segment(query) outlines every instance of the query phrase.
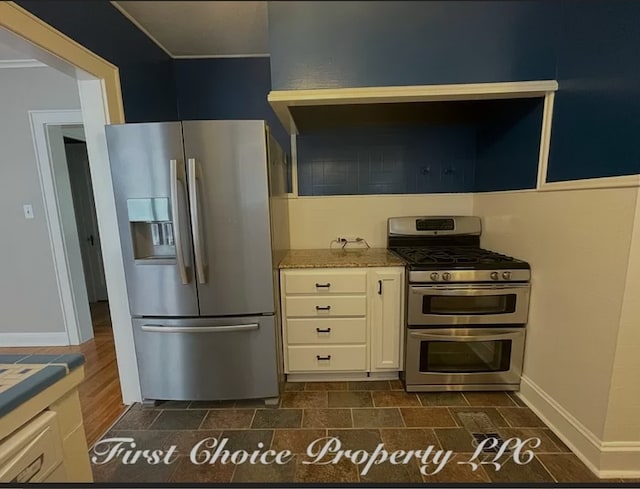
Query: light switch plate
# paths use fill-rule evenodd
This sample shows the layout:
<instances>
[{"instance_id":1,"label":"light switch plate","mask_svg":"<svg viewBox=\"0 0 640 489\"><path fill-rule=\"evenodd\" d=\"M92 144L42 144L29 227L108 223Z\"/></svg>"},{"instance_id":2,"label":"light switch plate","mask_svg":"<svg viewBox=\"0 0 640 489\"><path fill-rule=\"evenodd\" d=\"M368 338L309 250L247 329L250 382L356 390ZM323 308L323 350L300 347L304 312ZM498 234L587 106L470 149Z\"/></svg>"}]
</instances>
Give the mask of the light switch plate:
<instances>
[{"instance_id":1,"label":"light switch plate","mask_svg":"<svg viewBox=\"0 0 640 489\"><path fill-rule=\"evenodd\" d=\"M26 219L33 219L34 217L33 208L31 204L25 204L23 207L25 220Z\"/></svg>"}]
</instances>

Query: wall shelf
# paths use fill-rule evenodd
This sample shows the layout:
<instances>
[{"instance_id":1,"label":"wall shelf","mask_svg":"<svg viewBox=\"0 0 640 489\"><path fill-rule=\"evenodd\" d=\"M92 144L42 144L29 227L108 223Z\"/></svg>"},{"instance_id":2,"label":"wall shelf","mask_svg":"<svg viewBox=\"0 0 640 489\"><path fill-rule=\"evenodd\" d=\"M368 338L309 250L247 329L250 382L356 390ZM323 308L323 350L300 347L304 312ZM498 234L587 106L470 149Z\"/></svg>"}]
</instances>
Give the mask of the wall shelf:
<instances>
[{"instance_id":1,"label":"wall shelf","mask_svg":"<svg viewBox=\"0 0 640 489\"><path fill-rule=\"evenodd\" d=\"M279 119L290 134L297 134L299 129L295 113L295 107L309 107L380 104L382 110L385 104L412 104L422 102L506 99L545 97L558 90L558 83L554 80L537 81L436 85L399 86L349 88L270 91L268 100Z\"/></svg>"}]
</instances>

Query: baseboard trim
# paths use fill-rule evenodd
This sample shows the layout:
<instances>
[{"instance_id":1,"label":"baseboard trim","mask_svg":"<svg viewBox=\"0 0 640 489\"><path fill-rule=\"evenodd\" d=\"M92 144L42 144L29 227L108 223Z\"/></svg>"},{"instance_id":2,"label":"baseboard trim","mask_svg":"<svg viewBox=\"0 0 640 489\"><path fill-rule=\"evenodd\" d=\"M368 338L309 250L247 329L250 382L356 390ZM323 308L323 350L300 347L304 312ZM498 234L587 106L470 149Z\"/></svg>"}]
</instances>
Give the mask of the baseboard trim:
<instances>
[{"instance_id":1,"label":"baseboard trim","mask_svg":"<svg viewBox=\"0 0 640 489\"><path fill-rule=\"evenodd\" d=\"M68 336L66 332L58 332L54 333L0 333L0 344L4 347L22 347L31 346L35 347L40 346L66 346L70 345Z\"/></svg>"},{"instance_id":2,"label":"baseboard trim","mask_svg":"<svg viewBox=\"0 0 640 489\"><path fill-rule=\"evenodd\" d=\"M518 395L527 406L544 421L547 426L555 433L594 474L601 478L635 478L640 477L640 471L638 461L640 457L640 442L603 442L592 432L527 376L522 376L521 389Z\"/></svg>"},{"instance_id":3,"label":"baseboard trim","mask_svg":"<svg viewBox=\"0 0 640 489\"><path fill-rule=\"evenodd\" d=\"M388 380L394 380L399 378L399 371L392 371L390 372L374 372L367 374L365 371L360 373L356 372L334 373L330 372L306 373L290 373L286 375L286 380L290 382L320 382L343 381L365 381Z\"/></svg>"}]
</instances>

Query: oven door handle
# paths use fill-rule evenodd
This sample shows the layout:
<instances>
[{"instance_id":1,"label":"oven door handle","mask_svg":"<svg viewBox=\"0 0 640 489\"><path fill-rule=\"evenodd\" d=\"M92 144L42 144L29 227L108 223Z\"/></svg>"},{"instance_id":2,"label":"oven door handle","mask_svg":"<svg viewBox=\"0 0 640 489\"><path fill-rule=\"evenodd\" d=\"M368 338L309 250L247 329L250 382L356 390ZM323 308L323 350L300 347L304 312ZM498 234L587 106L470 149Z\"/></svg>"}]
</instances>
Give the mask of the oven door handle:
<instances>
[{"instance_id":1,"label":"oven door handle","mask_svg":"<svg viewBox=\"0 0 640 489\"><path fill-rule=\"evenodd\" d=\"M434 296L489 296L504 295L510 293L517 294L515 295L526 293L529 289L529 285L524 286L506 286L478 287L445 287L447 286L421 287L411 286L410 290L412 294Z\"/></svg>"},{"instance_id":2,"label":"oven door handle","mask_svg":"<svg viewBox=\"0 0 640 489\"><path fill-rule=\"evenodd\" d=\"M460 342L483 341L489 341L511 339L515 339L524 333L522 332L511 332L476 335L454 335L445 333L443 334L410 332L410 336L422 340L428 340L447 341Z\"/></svg>"}]
</instances>

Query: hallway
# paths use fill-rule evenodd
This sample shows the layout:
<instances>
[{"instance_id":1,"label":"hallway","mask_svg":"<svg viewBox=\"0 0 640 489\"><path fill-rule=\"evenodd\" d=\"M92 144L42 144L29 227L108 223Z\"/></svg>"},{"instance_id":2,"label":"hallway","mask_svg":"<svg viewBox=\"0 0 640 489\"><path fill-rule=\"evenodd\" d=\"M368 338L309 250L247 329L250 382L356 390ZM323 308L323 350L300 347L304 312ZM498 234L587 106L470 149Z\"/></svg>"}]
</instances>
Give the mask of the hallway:
<instances>
[{"instance_id":1,"label":"hallway","mask_svg":"<svg viewBox=\"0 0 640 489\"><path fill-rule=\"evenodd\" d=\"M78 346L56 347L34 347L0 348L0 354L17 354L21 353L46 354L83 353L86 359L85 368L85 379L79 388L79 392L87 441L89 448L99 439L110 426L124 411L126 407L122 403L111 321L107 302L98 302L91 305L91 311L94 334L93 339Z\"/></svg>"}]
</instances>

